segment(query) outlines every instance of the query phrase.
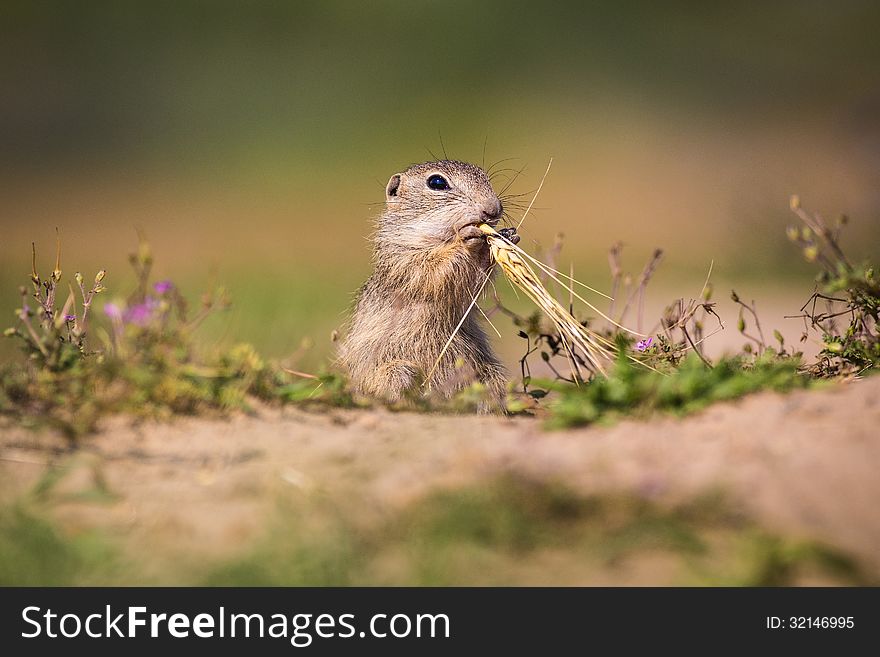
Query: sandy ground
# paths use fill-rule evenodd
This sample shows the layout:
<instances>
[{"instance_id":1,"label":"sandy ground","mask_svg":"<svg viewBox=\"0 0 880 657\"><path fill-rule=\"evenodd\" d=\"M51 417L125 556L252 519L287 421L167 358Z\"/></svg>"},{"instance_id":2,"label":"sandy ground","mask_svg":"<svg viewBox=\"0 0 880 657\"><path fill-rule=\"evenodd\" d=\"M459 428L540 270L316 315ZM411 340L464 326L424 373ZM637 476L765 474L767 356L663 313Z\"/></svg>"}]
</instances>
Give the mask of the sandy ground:
<instances>
[{"instance_id":1,"label":"sandy ground","mask_svg":"<svg viewBox=\"0 0 880 657\"><path fill-rule=\"evenodd\" d=\"M67 473L52 490L54 516L68 527L101 527L123 536L142 553L228 556L260 536L281 495L321 495L358 505L367 514L393 510L437 486L455 486L495 473L512 471L565 482L585 492L631 491L670 502L706 491L722 490L765 525L795 536L820 540L858 555L874 572L880 572L880 376L782 396L768 393L713 407L685 419L667 417L559 432L545 432L535 419L429 415L380 411L313 411L262 408L256 415L213 420L186 418L171 423L134 425L123 417L109 420L102 431L71 453L59 436L0 426L0 492L6 500L31 489L49 471ZM84 493L97 487L111 494L99 503Z\"/></svg>"}]
</instances>

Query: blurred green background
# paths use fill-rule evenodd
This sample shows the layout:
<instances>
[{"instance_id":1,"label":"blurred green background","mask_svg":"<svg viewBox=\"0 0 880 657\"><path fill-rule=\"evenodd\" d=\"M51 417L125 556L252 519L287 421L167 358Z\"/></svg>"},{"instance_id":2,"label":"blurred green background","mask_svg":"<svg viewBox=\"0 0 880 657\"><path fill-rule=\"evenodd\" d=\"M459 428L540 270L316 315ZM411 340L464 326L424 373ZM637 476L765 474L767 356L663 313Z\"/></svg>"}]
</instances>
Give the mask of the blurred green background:
<instances>
[{"instance_id":1,"label":"blurred green background","mask_svg":"<svg viewBox=\"0 0 880 657\"><path fill-rule=\"evenodd\" d=\"M313 368L332 351L330 331L343 325L353 293L369 272L369 222L379 211L386 178L407 165L446 151L452 157L523 170L510 191L534 191L551 155L554 165L523 233L525 247L533 251L565 232L562 267L572 261L580 278L605 287L607 246L623 239L628 266L636 272L655 245L667 249L654 303L698 293L711 259L717 287L765 300L768 325L780 324L811 291L808 269L785 239L789 194L800 193L805 206L831 216L846 211L854 220L844 241L856 259L873 255L880 232L880 3L864 0L713 3L461 1L291 2L43 2L3 0L0 17L0 308L12 310L29 271L30 241L36 241L44 273L51 268L55 226L63 233L65 276L106 267L111 294L126 294L132 281L126 261L140 227L154 246L158 275L177 282L194 297L211 279L227 285L235 302L231 312L203 327L209 342L246 340L273 356L289 355L308 337L315 346L300 362ZM516 337L506 337L505 355L520 349Z\"/></svg>"}]
</instances>

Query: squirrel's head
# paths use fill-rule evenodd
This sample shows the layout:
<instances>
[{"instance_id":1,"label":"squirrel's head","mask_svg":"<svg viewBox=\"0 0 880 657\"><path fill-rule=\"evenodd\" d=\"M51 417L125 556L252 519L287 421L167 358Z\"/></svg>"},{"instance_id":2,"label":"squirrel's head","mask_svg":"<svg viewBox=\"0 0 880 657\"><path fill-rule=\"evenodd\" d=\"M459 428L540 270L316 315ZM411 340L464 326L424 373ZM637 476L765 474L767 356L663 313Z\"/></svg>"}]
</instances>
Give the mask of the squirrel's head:
<instances>
[{"instance_id":1,"label":"squirrel's head","mask_svg":"<svg viewBox=\"0 0 880 657\"><path fill-rule=\"evenodd\" d=\"M502 217L503 207L493 189L486 173L475 165L453 160L442 160L414 165L391 177L386 187L386 209L380 218L377 237L382 242L392 243L397 247L431 248L458 240L478 246L485 245L485 236L476 226L484 222L495 226Z\"/></svg>"}]
</instances>

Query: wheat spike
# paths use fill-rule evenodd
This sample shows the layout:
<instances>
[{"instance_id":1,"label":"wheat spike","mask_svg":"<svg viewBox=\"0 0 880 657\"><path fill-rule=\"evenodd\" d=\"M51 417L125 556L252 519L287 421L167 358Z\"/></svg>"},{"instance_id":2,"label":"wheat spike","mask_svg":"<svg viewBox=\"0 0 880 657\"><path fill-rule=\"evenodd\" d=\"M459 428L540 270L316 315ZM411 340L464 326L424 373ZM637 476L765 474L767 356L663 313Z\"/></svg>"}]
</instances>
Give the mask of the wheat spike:
<instances>
[{"instance_id":1,"label":"wheat spike","mask_svg":"<svg viewBox=\"0 0 880 657\"><path fill-rule=\"evenodd\" d=\"M512 283L526 294L550 319L556 327L571 362L573 371L580 371L575 356L575 351L580 351L590 368L605 375L605 365L615 357L615 345L605 337L590 330L578 321L547 291L529 262L530 259L547 272L547 267L527 254L487 224L483 224L479 227L486 234L493 259ZM586 303L573 289L573 286L562 283L571 294ZM629 355L631 361L650 367L638 359ZM619 328L632 332L616 324Z\"/></svg>"}]
</instances>

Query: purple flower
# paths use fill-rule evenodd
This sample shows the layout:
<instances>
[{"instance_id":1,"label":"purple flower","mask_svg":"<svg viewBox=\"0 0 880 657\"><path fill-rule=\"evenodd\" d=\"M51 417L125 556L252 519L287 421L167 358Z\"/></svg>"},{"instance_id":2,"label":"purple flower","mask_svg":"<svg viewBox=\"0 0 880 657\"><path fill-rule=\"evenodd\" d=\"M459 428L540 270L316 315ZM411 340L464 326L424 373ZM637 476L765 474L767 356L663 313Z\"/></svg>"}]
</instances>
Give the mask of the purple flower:
<instances>
[{"instance_id":1,"label":"purple flower","mask_svg":"<svg viewBox=\"0 0 880 657\"><path fill-rule=\"evenodd\" d=\"M636 349L640 352L644 352L652 346L653 341L653 337L650 337L645 340L640 340L636 345Z\"/></svg>"},{"instance_id":2,"label":"purple flower","mask_svg":"<svg viewBox=\"0 0 880 657\"><path fill-rule=\"evenodd\" d=\"M144 303L138 304L133 306L126 311L123 317L124 322L139 326L143 326L149 323L153 318L154 313L159 303L153 299L147 299Z\"/></svg>"},{"instance_id":3,"label":"purple flower","mask_svg":"<svg viewBox=\"0 0 880 657\"><path fill-rule=\"evenodd\" d=\"M160 294L165 294L173 289L174 285L169 279L164 281L160 281L155 283L153 287L155 293Z\"/></svg>"},{"instance_id":4,"label":"purple flower","mask_svg":"<svg viewBox=\"0 0 880 657\"><path fill-rule=\"evenodd\" d=\"M65 322L69 322L77 320L76 319L76 315L72 314L66 314L64 318Z\"/></svg>"},{"instance_id":5,"label":"purple flower","mask_svg":"<svg viewBox=\"0 0 880 657\"><path fill-rule=\"evenodd\" d=\"M105 304L103 308L104 313L111 319L122 319L122 312L120 308L117 304L111 302Z\"/></svg>"}]
</instances>

